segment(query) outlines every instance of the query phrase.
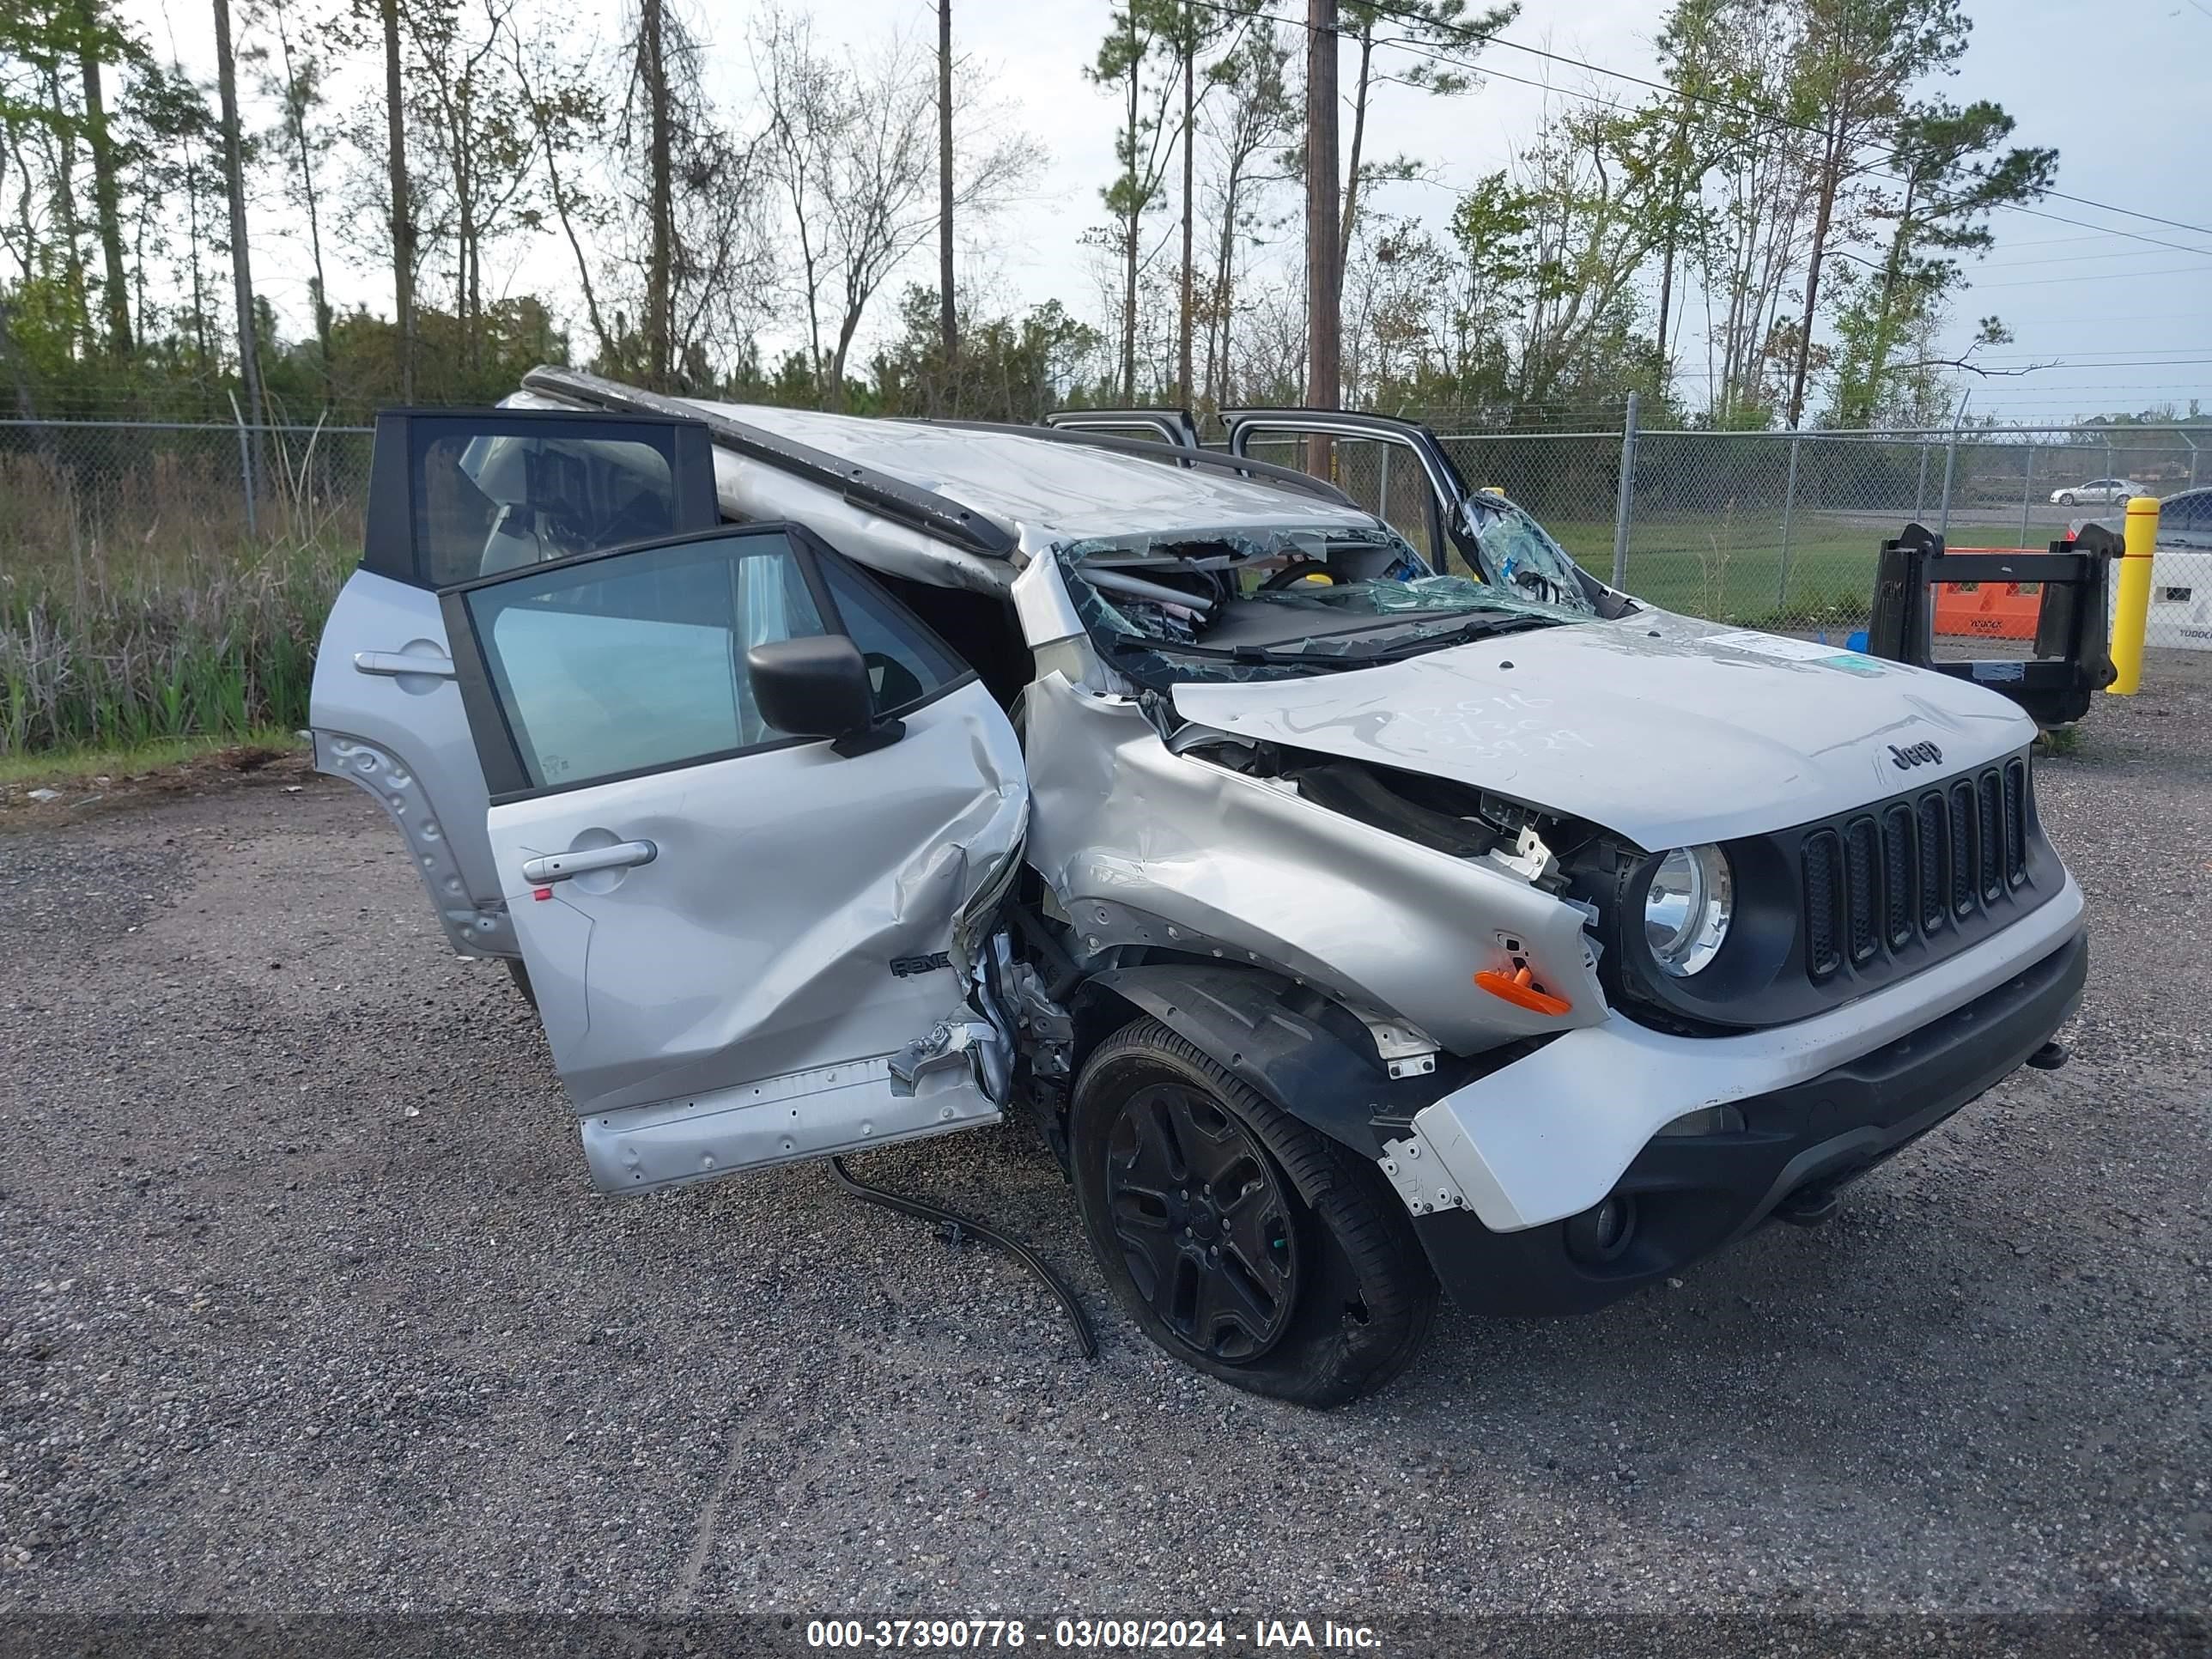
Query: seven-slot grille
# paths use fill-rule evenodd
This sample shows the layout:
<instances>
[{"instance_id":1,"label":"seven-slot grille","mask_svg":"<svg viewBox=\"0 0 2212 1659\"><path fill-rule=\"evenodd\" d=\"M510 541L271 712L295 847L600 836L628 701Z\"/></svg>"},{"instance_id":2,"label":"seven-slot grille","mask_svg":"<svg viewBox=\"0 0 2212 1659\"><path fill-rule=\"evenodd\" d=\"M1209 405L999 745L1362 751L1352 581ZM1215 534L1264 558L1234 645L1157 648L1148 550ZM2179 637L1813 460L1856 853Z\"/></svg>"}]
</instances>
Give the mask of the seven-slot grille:
<instances>
[{"instance_id":1,"label":"seven-slot grille","mask_svg":"<svg viewBox=\"0 0 2212 1659\"><path fill-rule=\"evenodd\" d=\"M2027 869L2028 779L2025 760L2016 757L1978 772L1876 805L1833 827L1823 827L1805 836L1802 850L1808 972L1816 981L1907 948L1916 940L1968 922L2025 881Z\"/></svg>"}]
</instances>

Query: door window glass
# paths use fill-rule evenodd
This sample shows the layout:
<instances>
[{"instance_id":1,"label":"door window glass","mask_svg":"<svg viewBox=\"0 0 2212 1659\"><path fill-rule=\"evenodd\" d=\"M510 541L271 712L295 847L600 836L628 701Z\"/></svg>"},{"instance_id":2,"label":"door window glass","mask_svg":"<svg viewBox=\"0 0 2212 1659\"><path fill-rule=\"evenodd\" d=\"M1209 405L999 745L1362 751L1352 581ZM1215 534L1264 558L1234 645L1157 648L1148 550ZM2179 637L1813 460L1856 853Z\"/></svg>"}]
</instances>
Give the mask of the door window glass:
<instances>
[{"instance_id":1,"label":"door window glass","mask_svg":"<svg viewBox=\"0 0 2212 1659\"><path fill-rule=\"evenodd\" d=\"M421 578L434 586L445 586L542 562L678 533L679 528L670 433L609 430L607 435L471 431L427 422L416 460L416 546Z\"/></svg>"},{"instance_id":2,"label":"door window glass","mask_svg":"<svg viewBox=\"0 0 2212 1659\"><path fill-rule=\"evenodd\" d=\"M1435 496L1419 456L1410 444L1400 438L1339 434L1329 441L1329 465L1323 476L1362 509L1382 520L1438 568L1439 550L1432 544L1430 513ZM1313 471L1306 434L1259 426L1250 429L1244 450L1252 459L1302 471Z\"/></svg>"},{"instance_id":3,"label":"door window glass","mask_svg":"<svg viewBox=\"0 0 2212 1659\"><path fill-rule=\"evenodd\" d=\"M672 544L546 570L470 592L465 598L472 629L530 787L564 787L724 755L783 738L758 713L746 675L746 653L754 645L829 632L796 551L781 532L750 532Z\"/></svg>"},{"instance_id":4,"label":"door window glass","mask_svg":"<svg viewBox=\"0 0 2212 1659\"><path fill-rule=\"evenodd\" d=\"M916 622L903 614L871 583L834 561L825 561L820 568L846 632L860 652L868 670L877 714L890 715L938 691L967 671Z\"/></svg>"}]
</instances>

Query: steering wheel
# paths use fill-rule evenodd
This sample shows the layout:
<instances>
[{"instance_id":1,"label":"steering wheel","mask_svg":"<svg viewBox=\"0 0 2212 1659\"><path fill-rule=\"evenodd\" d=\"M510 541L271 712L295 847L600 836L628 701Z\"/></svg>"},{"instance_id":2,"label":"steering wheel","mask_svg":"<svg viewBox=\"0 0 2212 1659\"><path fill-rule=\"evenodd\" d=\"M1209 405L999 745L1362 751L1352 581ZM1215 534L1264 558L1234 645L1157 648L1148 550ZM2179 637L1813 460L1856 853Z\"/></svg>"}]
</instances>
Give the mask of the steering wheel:
<instances>
[{"instance_id":1,"label":"steering wheel","mask_svg":"<svg viewBox=\"0 0 2212 1659\"><path fill-rule=\"evenodd\" d=\"M1263 592L1279 592L1318 574L1327 577L1330 586L1334 584L1334 576L1328 576L1325 562L1318 559L1301 558L1263 580L1258 591Z\"/></svg>"}]
</instances>

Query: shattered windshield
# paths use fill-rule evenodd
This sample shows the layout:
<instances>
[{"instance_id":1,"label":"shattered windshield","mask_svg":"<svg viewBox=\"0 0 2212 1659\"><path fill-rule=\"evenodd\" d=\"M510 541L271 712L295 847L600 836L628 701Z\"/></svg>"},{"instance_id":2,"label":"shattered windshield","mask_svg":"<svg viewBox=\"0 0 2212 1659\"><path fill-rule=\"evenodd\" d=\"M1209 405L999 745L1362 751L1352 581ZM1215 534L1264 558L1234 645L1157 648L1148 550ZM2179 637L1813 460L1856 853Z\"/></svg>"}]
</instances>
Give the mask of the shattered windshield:
<instances>
[{"instance_id":1,"label":"shattered windshield","mask_svg":"<svg viewBox=\"0 0 2212 1659\"><path fill-rule=\"evenodd\" d=\"M1462 507L1463 521L1480 549L1486 570L1493 581L1514 592L1588 614L1593 611L1571 558L1531 516L1503 498L1486 492L1468 496Z\"/></svg>"},{"instance_id":2,"label":"shattered windshield","mask_svg":"<svg viewBox=\"0 0 2212 1659\"><path fill-rule=\"evenodd\" d=\"M1085 540L1059 550L1069 588L1087 629L1121 669L1139 684L1161 688L1177 681L1269 679L1376 665L1495 635L1586 619L1592 614L1577 586L1564 605L1532 582L1499 582L1436 573L1408 542L1384 527L1334 526L1257 532L1245 530Z\"/></svg>"}]
</instances>

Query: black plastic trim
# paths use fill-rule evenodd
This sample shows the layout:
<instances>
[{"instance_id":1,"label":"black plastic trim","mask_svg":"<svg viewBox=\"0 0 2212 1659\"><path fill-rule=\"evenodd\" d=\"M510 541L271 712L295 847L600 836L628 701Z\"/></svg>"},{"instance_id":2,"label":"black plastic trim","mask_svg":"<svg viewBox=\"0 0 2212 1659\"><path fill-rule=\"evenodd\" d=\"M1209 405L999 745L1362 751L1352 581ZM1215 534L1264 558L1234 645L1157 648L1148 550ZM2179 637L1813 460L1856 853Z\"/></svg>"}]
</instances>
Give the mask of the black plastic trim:
<instances>
[{"instance_id":1,"label":"black plastic trim","mask_svg":"<svg viewBox=\"0 0 2212 1659\"><path fill-rule=\"evenodd\" d=\"M1195 418L1187 407L1151 406L1147 407L1073 408L1054 410L1043 416L1043 425L1058 429L1095 429L1103 427L1146 427L1160 433L1173 447L1192 450L1202 448Z\"/></svg>"},{"instance_id":2,"label":"black plastic trim","mask_svg":"<svg viewBox=\"0 0 2212 1659\"><path fill-rule=\"evenodd\" d=\"M1617 1254L1600 1262L1577 1258L1570 1247L1577 1217L1522 1231L1495 1233L1467 1209L1415 1216L1413 1224L1446 1291L1468 1313L1542 1317L1593 1311L1686 1267L1755 1229L1793 1195L1823 1200L1954 1114L2027 1061L2079 1006L2089 963L2087 933L2079 932L2001 985L1901 1038L1798 1085L1731 1103L1743 1115L1743 1129L1705 1136L1655 1137L1607 1196L1634 1202L1637 1231Z\"/></svg>"},{"instance_id":3,"label":"black plastic trim","mask_svg":"<svg viewBox=\"0 0 2212 1659\"><path fill-rule=\"evenodd\" d=\"M1613 1006L1638 1021L1685 1035L1724 1035L1814 1017L1979 945L2061 892L2066 871L2039 824L2026 749L1820 819L1722 843L1733 872L1737 915L1727 938L1709 963L1693 976L1669 976L1651 963L1636 922L1661 854L1621 852L1577 872L1573 892L1601 907L1601 973ZM1931 798L1954 817L1965 802L1964 828L1953 827L1937 849L1943 915L1931 924L1916 892L1910 908L1910 934L1901 943L1883 922L1889 908L1881 872L1883 827L1897 809L1911 814L1912 868L1924 879L1921 812ZM1980 817L1985 781L1995 781L2001 806L2008 776L2015 776L2024 807L2022 860L2016 877L2002 867L2007 850L1998 832L1999 881L1986 890L1957 854L1972 836L1977 864L1984 844ZM1845 893L1855 842L1874 854L1869 933L1854 940ZM1826 912L1814 914L1820 888L1809 878L1824 857L1831 874Z\"/></svg>"},{"instance_id":4,"label":"black plastic trim","mask_svg":"<svg viewBox=\"0 0 2212 1659\"><path fill-rule=\"evenodd\" d=\"M1101 1035L1111 1026L1098 1006L1108 995L1158 1019L1279 1108L1367 1158L1379 1158L1387 1134L1377 1119L1401 1124L1455 1084L1451 1057L1439 1054L1439 1073L1394 1081L1369 1042L1364 1050L1296 1007L1302 990L1288 977L1261 969L1164 963L1107 970L1087 980L1076 994L1078 1030Z\"/></svg>"}]
</instances>

